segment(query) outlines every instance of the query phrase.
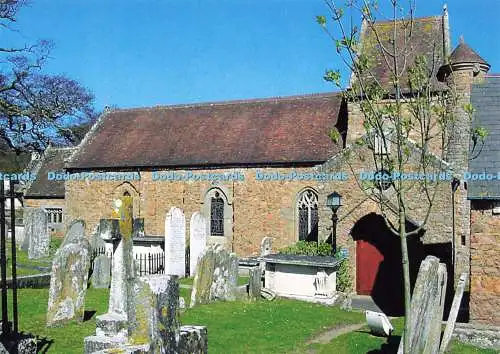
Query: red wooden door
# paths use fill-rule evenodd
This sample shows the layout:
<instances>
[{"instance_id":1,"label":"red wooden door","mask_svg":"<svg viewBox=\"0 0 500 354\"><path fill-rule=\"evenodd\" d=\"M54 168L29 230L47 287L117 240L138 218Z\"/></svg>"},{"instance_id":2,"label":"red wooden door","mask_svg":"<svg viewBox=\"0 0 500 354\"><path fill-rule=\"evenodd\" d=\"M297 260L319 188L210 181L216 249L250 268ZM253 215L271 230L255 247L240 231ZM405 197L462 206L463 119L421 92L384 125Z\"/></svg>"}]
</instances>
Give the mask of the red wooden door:
<instances>
[{"instance_id":1,"label":"red wooden door","mask_svg":"<svg viewBox=\"0 0 500 354\"><path fill-rule=\"evenodd\" d=\"M371 295L378 273L380 264L384 259L383 254L373 245L369 242L364 240L357 240L356 255L356 275L357 279L356 286L357 294L362 295Z\"/></svg>"}]
</instances>

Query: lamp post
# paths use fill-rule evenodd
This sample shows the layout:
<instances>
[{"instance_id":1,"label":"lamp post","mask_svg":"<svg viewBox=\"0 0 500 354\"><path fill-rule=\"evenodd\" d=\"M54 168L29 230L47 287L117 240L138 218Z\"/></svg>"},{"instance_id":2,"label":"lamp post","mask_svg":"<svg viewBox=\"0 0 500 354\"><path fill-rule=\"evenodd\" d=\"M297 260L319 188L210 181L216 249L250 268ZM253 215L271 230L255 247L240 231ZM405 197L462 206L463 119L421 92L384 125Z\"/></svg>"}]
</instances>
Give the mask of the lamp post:
<instances>
[{"instance_id":1,"label":"lamp post","mask_svg":"<svg viewBox=\"0 0 500 354\"><path fill-rule=\"evenodd\" d=\"M331 240L332 250L332 255L335 255L336 251L336 231L338 219L337 213L338 209L342 206L341 202L342 196L336 192L334 190L334 192L329 195L328 194L326 205L330 208L332 209L332 236Z\"/></svg>"}]
</instances>

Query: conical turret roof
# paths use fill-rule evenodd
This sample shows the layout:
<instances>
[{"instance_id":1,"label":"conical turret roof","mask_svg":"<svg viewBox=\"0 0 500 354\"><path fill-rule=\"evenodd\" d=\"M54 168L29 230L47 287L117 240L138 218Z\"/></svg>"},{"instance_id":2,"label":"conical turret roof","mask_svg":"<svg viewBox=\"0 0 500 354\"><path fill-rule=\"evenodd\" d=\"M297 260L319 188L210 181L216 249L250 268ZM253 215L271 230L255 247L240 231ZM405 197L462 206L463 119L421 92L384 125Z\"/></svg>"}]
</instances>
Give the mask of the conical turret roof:
<instances>
[{"instance_id":1,"label":"conical turret roof","mask_svg":"<svg viewBox=\"0 0 500 354\"><path fill-rule=\"evenodd\" d=\"M464 41L461 36L459 45L455 48L451 55L449 59L451 64L466 63L476 63L490 65L480 56L468 45Z\"/></svg>"}]
</instances>

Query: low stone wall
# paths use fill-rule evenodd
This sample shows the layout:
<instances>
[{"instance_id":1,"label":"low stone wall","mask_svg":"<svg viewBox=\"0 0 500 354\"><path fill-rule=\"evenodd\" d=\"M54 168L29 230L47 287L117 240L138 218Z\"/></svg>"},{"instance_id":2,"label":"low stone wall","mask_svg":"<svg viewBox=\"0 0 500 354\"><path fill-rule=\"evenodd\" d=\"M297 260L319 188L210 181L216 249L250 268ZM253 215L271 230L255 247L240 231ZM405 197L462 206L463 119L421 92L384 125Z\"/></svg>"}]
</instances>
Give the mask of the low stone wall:
<instances>
[{"instance_id":1,"label":"low stone wall","mask_svg":"<svg viewBox=\"0 0 500 354\"><path fill-rule=\"evenodd\" d=\"M490 349L500 350L500 327L474 324L457 323L452 336L462 342L475 346L483 348Z\"/></svg>"},{"instance_id":2,"label":"low stone wall","mask_svg":"<svg viewBox=\"0 0 500 354\"><path fill-rule=\"evenodd\" d=\"M17 288L48 288L50 284L51 273L41 273L43 274L30 275L17 277ZM12 289L12 280L10 277L7 281L7 287Z\"/></svg>"}]
</instances>

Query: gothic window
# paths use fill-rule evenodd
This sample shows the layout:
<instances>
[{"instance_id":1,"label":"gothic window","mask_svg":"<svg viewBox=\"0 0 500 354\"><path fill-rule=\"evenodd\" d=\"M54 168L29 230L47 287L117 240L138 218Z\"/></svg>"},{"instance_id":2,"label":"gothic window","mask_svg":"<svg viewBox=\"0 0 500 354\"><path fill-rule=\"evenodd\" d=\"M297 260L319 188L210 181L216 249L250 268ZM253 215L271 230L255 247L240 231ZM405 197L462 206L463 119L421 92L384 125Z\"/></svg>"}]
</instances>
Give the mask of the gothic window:
<instances>
[{"instance_id":1,"label":"gothic window","mask_svg":"<svg viewBox=\"0 0 500 354\"><path fill-rule=\"evenodd\" d=\"M299 240L313 241L317 241L318 237L318 199L317 194L311 190L307 190L302 192L299 198L297 207L298 209L298 220Z\"/></svg>"},{"instance_id":2,"label":"gothic window","mask_svg":"<svg viewBox=\"0 0 500 354\"><path fill-rule=\"evenodd\" d=\"M217 191L211 199L210 225L211 231L211 236L224 236L224 202L220 195Z\"/></svg>"},{"instance_id":3,"label":"gothic window","mask_svg":"<svg viewBox=\"0 0 500 354\"><path fill-rule=\"evenodd\" d=\"M47 222L50 224L59 224L63 222L63 209L61 208L45 208L45 210L47 214Z\"/></svg>"}]
</instances>

